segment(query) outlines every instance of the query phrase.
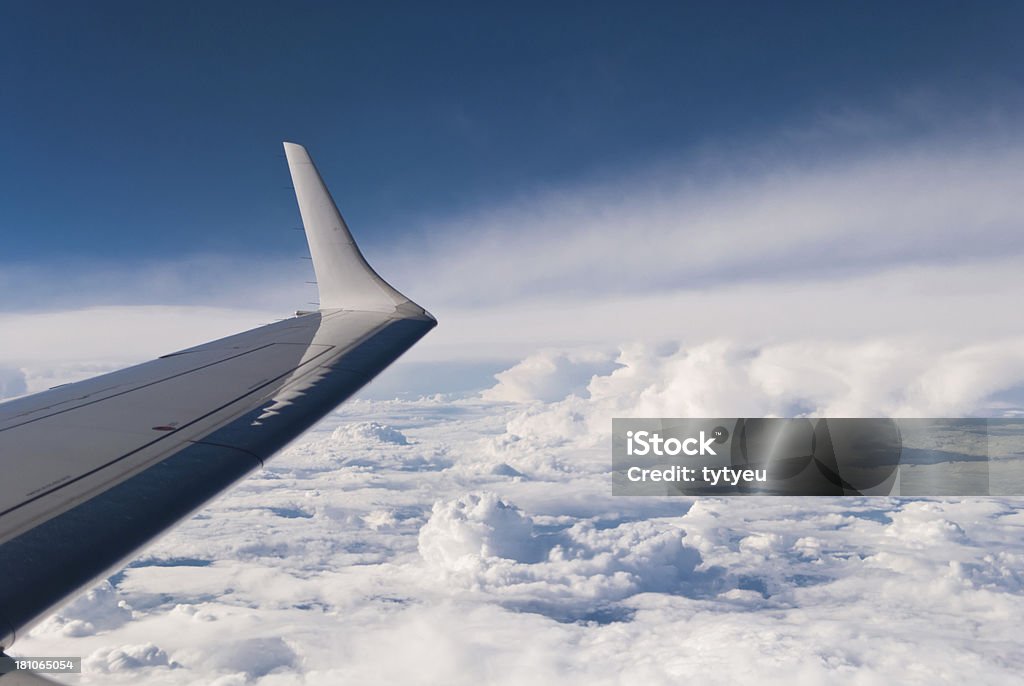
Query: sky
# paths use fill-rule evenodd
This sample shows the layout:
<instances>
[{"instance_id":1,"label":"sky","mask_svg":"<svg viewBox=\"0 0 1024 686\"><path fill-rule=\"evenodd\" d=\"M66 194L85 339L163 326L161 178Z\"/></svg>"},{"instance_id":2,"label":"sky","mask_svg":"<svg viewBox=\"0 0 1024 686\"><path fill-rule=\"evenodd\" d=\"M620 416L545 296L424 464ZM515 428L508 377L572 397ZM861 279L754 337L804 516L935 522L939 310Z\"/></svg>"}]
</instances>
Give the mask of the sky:
<instances>
[{"instance_id":1,"label":"sky","mask_svg":"<svg viewBox=\"0 0 1024 686\"><path fill-rule=\"evenodd\" d=\"M303 245L289 229L298 221L279 142L290 139L308 146L369 250L393 239L428 241L433 222L541 191L726 151L828 119L883 117L883 130L857 131L871 123L850 121L814 146L813 155L834 154L836 148L924 137L959 126L976 136L994 120L1011 121L1020 108L1020 47L1014 32L1024 10L1012 3L752 3L655 3L628 9L620 3L566 3L481 7L478 3L448 4L443 9L418 3L239 3L13 2L0 7L0 110L3 264L92 259L135 262L209 253L266 257L299 256Z\"/></svg>"},{"instance_id":2,"label":"sky","mask_svg":"<svg viewBox=\"0 0 1024 686\"><path fill-rule=\"evenodd\" d=\"M280 142L306 144L371 264L390 282L438 317L439 326L362 392L246 481L55 614L16 645L23 655L82 655L86 672L73 683L333 684L343 682L669 684L699 674L706 683L855 684L1012 683L1024 668L1018 625L1024 593L1021 499L627 498L611 496L610 419L629 416L1024 416L1024 154L1021 7L1011 3L565 3L510 6L306 3L0 3L0 399L47 389L285 317L317 298Z\"/></svg>"},{"instance_id":3,"label":"sky","mask_svg":"<svg viewBox=\"0 0 1024 686\"><path fill-rule=\"evenodd\" d=\"M308 146L371 263L398 287L440 317L443 325L406 359L425 364L387 391L428 376L441 392L486 385L491 376L545 347L698 340L710 335L737 337L756 345L792 336L902 336L985 341L1022 333L1005 312L1019 301L1021 238L1021 47L1012 32L1022 10L1011 4L915 3L657 5L628 10L614 4L427 8L415 3L366 7L333 3L55 3L5 2L0 23L2 148L0 159L0 329L6 341L0 364L19 369L55 354L95 369L141 360L282 317L317 300L280 142L293 139ZM38 390L61 374L44 368L37 383L13 381L11 387ZM943 317L955 300L962 326L948 327ZM122 339L114 352L104 336L113 326ZM70 326L76 327L77 349L62 346Z\"/></svg>"}]
</instances>

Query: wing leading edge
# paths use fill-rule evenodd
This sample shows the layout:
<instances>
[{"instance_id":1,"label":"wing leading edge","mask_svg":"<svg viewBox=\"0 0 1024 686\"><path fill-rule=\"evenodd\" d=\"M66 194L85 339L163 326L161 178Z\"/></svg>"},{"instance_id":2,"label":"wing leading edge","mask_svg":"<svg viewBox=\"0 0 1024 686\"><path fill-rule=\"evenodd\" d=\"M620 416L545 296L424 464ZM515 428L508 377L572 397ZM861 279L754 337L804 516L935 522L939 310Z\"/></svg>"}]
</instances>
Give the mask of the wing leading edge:
<instances>
[{"instance_id":1,"label":"wing leading edge","mask_svg":"<svg viewBox=\"0 0 1024 686\"><path fill-rule=\"evenodd\" d=\"M377 375L436 325L435 318L389 285L366 263L304 147L284 144L321 294L321 309L166 356L141 365L0 404L0 598L0 651L70 596L256 468Z\"/></svg>"}]
</instances>

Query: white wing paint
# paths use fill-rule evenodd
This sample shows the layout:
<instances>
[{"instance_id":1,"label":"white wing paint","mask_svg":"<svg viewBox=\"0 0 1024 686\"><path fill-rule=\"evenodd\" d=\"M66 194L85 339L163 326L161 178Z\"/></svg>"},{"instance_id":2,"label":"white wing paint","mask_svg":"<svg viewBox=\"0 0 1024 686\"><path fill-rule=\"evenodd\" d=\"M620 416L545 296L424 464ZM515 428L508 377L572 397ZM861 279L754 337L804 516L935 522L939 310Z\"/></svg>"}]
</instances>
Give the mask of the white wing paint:
<instances>
[{"instance_id":1,"label":"white wing paint","mask_svg":"<svg viewBox=\"0 0 1024 686\"><path fill-rule=\"evenodd\" d=\"M285 142L285 149L320 291L320 310L165 356L131 368L0 404L0 650L10 647L15 638L80 589L105 574L150 541L253 470L373 378L437 324L434 318L383 280L365 261L304 147ZM0 686L15 678L0 676Z\"/></svg>"}]
</instances>

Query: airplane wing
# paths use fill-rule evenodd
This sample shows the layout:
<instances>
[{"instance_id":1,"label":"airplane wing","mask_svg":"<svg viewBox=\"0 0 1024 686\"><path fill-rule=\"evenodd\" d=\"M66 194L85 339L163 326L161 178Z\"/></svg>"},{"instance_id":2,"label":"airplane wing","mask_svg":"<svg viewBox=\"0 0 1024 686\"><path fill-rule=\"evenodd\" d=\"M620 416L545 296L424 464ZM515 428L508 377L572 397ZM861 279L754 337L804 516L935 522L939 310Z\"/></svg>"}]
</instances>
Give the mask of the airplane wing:
<instances>
[{"instance_id":1,"label":"airplane wing","mask_svg":"<svg viewBox=\"0 0 1024 686\"><path fill-rule=\"evenodd\" d=\"M0 651L80 589L109 572L150 541L252 471L372 379L436 325L436 319L385 282L365 261L305 148L285 142L285 150L320 290L320 310L174 353L137 366L0 404ZM1 685L14 677L0 677Z\"/></svg>"}]
</instances>

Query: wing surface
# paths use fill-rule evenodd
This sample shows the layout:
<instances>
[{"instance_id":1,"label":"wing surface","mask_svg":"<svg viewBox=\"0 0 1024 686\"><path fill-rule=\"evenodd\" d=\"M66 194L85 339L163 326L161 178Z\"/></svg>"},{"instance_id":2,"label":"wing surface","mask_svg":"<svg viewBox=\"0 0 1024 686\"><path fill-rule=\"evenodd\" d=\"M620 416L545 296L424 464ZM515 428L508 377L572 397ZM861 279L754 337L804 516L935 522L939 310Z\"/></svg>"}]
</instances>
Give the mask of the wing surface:
<instances>
[{"instance_id":1,"label":"wing surface","mask_svg":"<svg viewBox=\"0 0 1024 686\"><path fill-rule=\"evenodd\" d=\"M437 324L433 317L388 284L367 265L304 147L284 144L321 292L321 309L175 353L133 367L0 404L0 651L71 595L130 556L147 543L256 468L377 375Z\"/></svg>"}]
</instances>

